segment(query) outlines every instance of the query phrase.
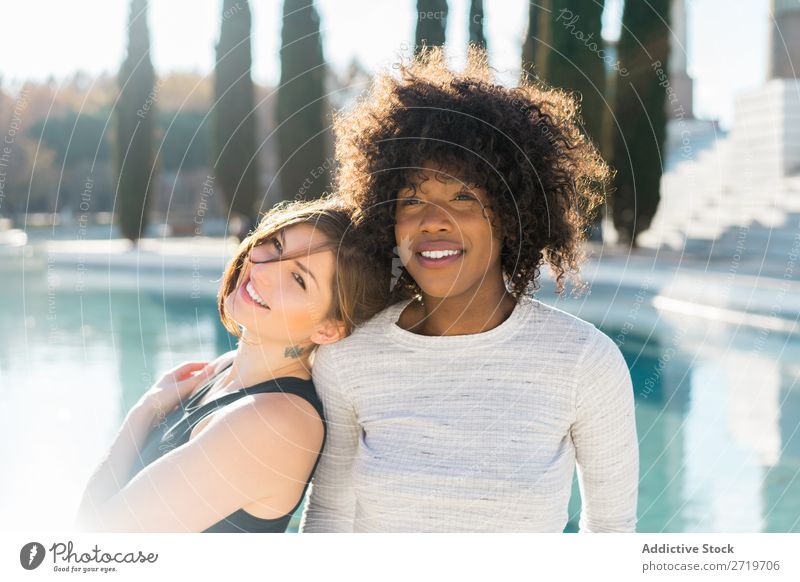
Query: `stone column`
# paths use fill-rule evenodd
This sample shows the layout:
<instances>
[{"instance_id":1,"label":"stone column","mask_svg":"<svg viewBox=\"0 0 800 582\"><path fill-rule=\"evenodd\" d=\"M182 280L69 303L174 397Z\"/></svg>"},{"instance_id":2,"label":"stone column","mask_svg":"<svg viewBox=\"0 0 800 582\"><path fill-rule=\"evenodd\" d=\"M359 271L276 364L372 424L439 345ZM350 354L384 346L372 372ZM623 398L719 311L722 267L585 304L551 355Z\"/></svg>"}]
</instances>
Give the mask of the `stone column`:
<instances>
[{"instance_id":1,"label":"stone column","mask_svg":"<svg viewBox=\"0 0 800 582\"><path fill-rule=\"evenodd\" d=\"M671 18L669 74L670 82L678 99L678 103L682 105L683 119L689 119L693 118L692 102L693 98L693 80L688 76L686 68L688 47L687 40L686 8L684 0L672 0L670 18ZM668 113L669 117L675 117L675 107L668 107Z\"/></svg>"},{"instance_id":2,"label":"stone column","mask_svg":"<svg viewBox=\"0 0 800 582\"><path fill-rule=\"evenodd\" d=\"M768 78L793 79L800 77L800 3L796 0L772 0L770 19L770 46Z\"/></svg>"}]
</instances>

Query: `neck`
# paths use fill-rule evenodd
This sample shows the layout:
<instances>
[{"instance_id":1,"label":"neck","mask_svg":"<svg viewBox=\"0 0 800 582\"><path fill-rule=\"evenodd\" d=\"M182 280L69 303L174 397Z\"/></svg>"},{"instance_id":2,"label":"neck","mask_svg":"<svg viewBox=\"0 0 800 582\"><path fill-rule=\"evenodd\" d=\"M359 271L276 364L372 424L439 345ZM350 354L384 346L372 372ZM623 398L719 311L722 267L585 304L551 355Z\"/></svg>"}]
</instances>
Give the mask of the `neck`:
<instances>
[{"instance_id":1,"label":"neck","mask_svg":"<svg viewBox=\"0 0 800 582\"><path fill-rule=\"evenodd\" d=\"M247 336L246 331L238 345L233 362L221 387L225 390L230 390L252 386L259 383L282 377L292 376L306 379L310 379L309 346L289 346L286 342L270 343L257 343Z\"/></svg>"},{"instance_id":2,"label":"neck","mask_svg":"<svg viewBox=\"0 0 800 582\"><path fill-rule=\"evenodd\" d=\"M484 285L476 291L471 291L452 297L433 297L423 294L422 318L410 331L424 335L437 336L464 335L486 332L502 324L512 313L516 305L516 299L507 291L501 277L498 285Z\"/></svg>"}]
</instances>

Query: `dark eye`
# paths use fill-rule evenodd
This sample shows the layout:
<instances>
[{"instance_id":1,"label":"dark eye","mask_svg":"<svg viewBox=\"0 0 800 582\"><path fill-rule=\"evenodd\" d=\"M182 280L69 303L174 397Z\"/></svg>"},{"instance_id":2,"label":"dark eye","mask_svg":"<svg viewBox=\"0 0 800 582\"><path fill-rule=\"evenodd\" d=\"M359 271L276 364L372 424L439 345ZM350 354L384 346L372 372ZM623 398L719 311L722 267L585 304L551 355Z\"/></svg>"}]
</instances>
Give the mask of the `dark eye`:
<instances>
[{"instance_id":1,"label":"dark eye","mask_svg":"<svg viewBox=\"0 0 800 582\"><path fill-rule=\"evenodd\" d=\"M293 273L293 275L295 279L304 290L306 289L306 285L305 285L303 277L301 276L297 273Z\"/></svg>"},{"instance_id":2,"label":"dark eye","mask_svg":"<svg viewBox=\"0 0 800 582\"><path fill-rule=\"evenodd\" d=\"M399 203L402 207L403 206L415 205L416 203L421 202L418 198L410 197L406 198L399 199Z\"/></svg>"},{"instance_id":3,"label":"dark eye","mask_svg":"<svg viewBox=\"0 0 800 582\"><path fill-rule=\"evenodd\" d=\"M456 194L456 198L460 198L463 200L473 201L477 199L473 196L467 193L463 192Z\"/></svg>"},{"instance_id":4,"label":"dark eye","mask_svg":"<svg viewBox=\"0 0 800 582\"><path fill-rule=\"evenodd\" d=\"M281 255L283 250L282 246L278 238L274 237L270 240L274 245L279 255Z\"/></svg>"}]
</instances>

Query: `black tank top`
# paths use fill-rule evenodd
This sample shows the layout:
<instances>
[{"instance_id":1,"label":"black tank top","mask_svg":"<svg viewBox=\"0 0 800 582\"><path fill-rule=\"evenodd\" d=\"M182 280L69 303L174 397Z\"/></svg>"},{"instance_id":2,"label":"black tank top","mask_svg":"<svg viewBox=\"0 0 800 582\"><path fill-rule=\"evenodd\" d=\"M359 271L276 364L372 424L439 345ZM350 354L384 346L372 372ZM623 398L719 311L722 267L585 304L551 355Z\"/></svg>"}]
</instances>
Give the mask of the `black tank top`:
<instances>
[{"instance_id":1,"label":"black tank top","mask_svg":"<svg viewBox=\"0 0 800 582\"><path fill-rule=\"evenodd\" d=\"M266 519L254 516L241 508L208 528L203 532L232 532L283 533L288 525L292 516L301 504L319 462L327 437L327 427L324 421L322 405L315 391L312 381L291 377L285 377L265 382L230 393L198 407L198 402L214 383L218 375L211 378L185 402L181 404L161 421L151 432L142 448L139 461L134 466L131 478L148 465L168 452L188 442L192 430L203 418L236 400L247 395L279 392L299 395L312 405L323 420L324 433L322 446L297 504L286 514L278 518Z\"/></svg>"}]
</instances>

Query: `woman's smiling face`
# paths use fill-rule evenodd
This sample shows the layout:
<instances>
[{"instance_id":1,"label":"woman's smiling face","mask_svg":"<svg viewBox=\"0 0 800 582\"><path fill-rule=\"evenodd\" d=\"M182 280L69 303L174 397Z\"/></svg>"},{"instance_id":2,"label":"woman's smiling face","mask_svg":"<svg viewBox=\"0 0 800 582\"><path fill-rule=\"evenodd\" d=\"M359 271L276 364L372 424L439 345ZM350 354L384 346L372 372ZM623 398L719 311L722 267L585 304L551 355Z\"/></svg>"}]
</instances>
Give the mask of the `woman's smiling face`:
<instances>
[{"instance_id":1,"label":"woman's smiling face","mask_svg":"<svg viewBox=\"0 0 800 582\"><path fill-rule=\"evenodd\" d=\"M484 283L496 285L495 277L502 281L502 270L500 261L501 241L496 237L490 222L492 216L487 193L481 188L470 187L443 167L433 162L426 162L420 171L412 173L412 183L398 192L395 216L395 235L401 261L425 295L440 298L462 296L473 297Z\"/></svg>"},{"instance_id":2,"label":"woman's smiling face","mask_svg":"<svg viewBox=\"0 0 800 582\"><path fill-rule=\"evenodd\" d=\"M235 322L244 328L248 339L276 341L285 340L294 345L307 342L319 324L323 322L331 307L335 260L334 253L325 245L328 241L324 234L309 224L299 224L280 230L275 236L252 248L240 274L236 289L225 300L225 308ZM294 257L283 260L283 256Z\"/></svg>"}]
</instances>

